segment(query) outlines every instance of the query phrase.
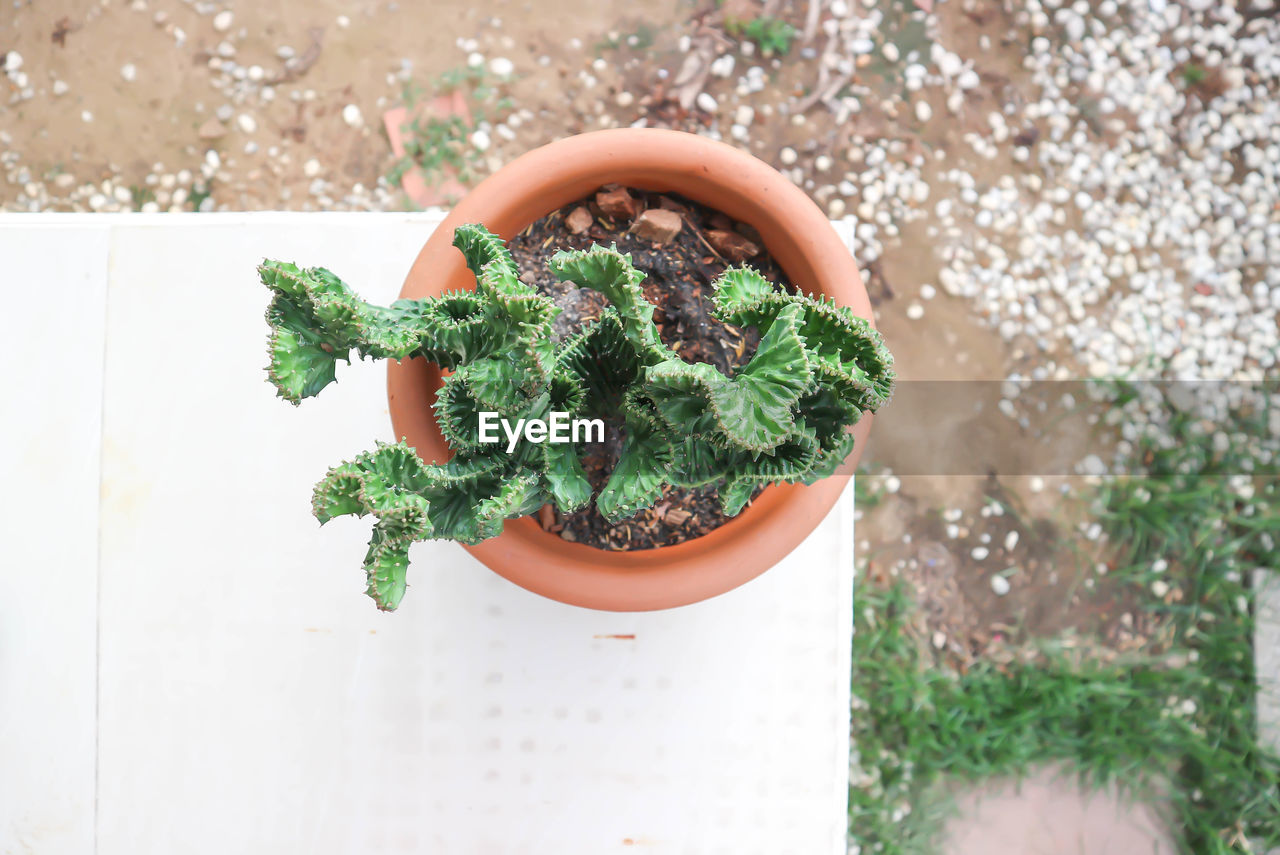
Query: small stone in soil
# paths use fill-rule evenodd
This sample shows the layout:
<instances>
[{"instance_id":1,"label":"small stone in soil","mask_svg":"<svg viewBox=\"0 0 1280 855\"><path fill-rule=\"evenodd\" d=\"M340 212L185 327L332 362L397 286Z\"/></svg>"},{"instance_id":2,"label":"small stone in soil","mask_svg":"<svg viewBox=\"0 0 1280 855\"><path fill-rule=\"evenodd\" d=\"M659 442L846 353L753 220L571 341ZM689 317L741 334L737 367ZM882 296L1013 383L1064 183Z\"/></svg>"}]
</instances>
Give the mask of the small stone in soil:
<instances>
[{"instance_id":1,"label":"small stone in soil","mask_svg":"<svg viewBox=\"0 0 1280 855\"><path fill-rule=\"evenodd\" d=\"M690 512L682 509L670 509L665 512L663 516L663 521L669 524L676 525L680 525L687 521L691 516Z\"/></svg>"},{"instance_id":2,"label":"small stone in soil","mask_svg":"<svg viewBox=\"0 0 1280 855\"><path fill-rule=\"evenodd\" d=\"M758 246L744 236L732 231L714 229L706 231L705 236L709 244L723 257L733 262L741 262L759 254L761 250Z\"/></svg>"},{"instance_id":3,"label":"small stone in soil","mask_svg":"<svg viewBox=\"0 0 1280 855\"><path fill-rule=\"evenodd\" d=\"M659 208L644 211L635 221L630 231L637 237L662 245L669 243L682 230L683 220L679 213Z\"/></svg>"},{"instance_id":4,"label":"small stone in soil","mask_svg":"<svg viewBox=\"0 0 1280 855\"><path fill-rule=\"evenodd\" d=\"M201 125L197 131L199 138L207 140L216 139L226 135L227 131L226 126L216 118L210 118Z\"/></svg>"},{"instance_id":5,"label":"small stone in soil","mask_svg":"<svg viewBox=\"0 0 1280 855\"><path fill-rule=\"evenodd\" d=\"M579 206L572 211L565 219L565 224L570 233L575 234L581 234L587 231L595 220L586 206Z\"/></svg>"},{"instance_id":6,"label":"small stone in soil","mask_svg":"<svg viewBox=\"0 0 1280 855\"><path fill-rule=\"evenodd\" d=\"M612 219L631 220L637 215L639 208L637 200L623 187L609 190L603 190L597 193L595 201L605 215Z\"/></svg>"}]
</instances>

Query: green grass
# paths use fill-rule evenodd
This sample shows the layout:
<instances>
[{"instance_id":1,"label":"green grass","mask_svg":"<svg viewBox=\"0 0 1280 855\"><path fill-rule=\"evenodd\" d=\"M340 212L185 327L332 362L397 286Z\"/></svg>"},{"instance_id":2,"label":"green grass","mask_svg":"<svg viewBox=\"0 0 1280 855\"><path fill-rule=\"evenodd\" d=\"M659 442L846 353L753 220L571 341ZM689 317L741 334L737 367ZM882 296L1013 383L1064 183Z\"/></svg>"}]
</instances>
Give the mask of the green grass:
<instances>
[{"instance_id":1,"label":"green grass","mask_svg":"<svg viewBox=\"0 0 1280 855\"><path fill-rule=\"evenodd\" d=\"M1280 844L1280 759L1258 743L1255 703L1251 569L1280 567L1280 490L1274 477L1248 479L1222 474L1272 466L1266 428L1268 411L1235 408L1214 427L1225 435L1216 444L1203 433L1204 425L1192 414L1178 412L1133 442L1130 456L1148 475L1109 479L1097 490L1095 510L1116 549L1114 574L1142 595L1142 607L1166 616L1173 629L1173 649L1122 666L1073 661L1049 645L1031 665L980 663L962 676L937 667L906 629L914 605L907 590L860 587L854 646L854 777L850 795L850 834L862 853L933 852L945 784L1023 773L1038 766L1066 762L1091 786L1114 781L1141 794L1167 790L1168 819L1184 852L1198 854L1264 852Z\"/></svg>"}]
</instances>

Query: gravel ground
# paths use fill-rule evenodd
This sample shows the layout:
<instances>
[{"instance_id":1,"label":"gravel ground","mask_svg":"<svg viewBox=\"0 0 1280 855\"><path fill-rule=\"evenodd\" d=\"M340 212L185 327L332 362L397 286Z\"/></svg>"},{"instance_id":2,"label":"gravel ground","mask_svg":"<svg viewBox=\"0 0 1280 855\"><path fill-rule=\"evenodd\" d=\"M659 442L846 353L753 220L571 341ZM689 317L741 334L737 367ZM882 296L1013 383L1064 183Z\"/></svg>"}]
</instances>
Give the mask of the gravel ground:
<instances>
[{"instance_id":1,"label":"gravel ground","mask_svg":"<svg viewBox=\"0 0 1280 855\"><path fill-rule=\"evenodd\" d=\"M934 257L908 281L887 283L904 318L927 324L939 294L961 298L1009 344L1015 377L1111 376L1158 360L1184 376L1220 379L1255 377L1274 365L1280 300L1280 98L1280 24L1269 0L1225 4L1147 0L1062 3L1032 0L1014 14L998 3L961 0L932 5L828 0L797 4L735 2L694 13L666 7L652 24L571 36L561 44L512 37L532 15L526 6L512 20L461 18L453 44L434 63L486 71L518 107L484 118L470 135L476 178L534 145L571 132L621 125L681 127L728 140L772 161L835 217L854 217L864 275L876 289L885 257L916 250L921 236ZM34 10L18 10L2 62L10 90L0 133L7 184L0 191L4 210L387 209L405 202L384 176L392 160L379 124L380 111L399 102L404 84L422 78L411 57L383 57L386 67L358 97L350 85L327 93L307 86L347 31L398 24L393 17L339 15L306 31L310 43L262 40L274 29L214 3L162 4L136 0L126 8L105 2L79 20L31 21ZM169 100L193 135L169 170L146 150L174 148L162 133L142 134L128 142L133 164L117 167L77 156L48 130L76 112L88 130L159 70L143 55L120 54L111 87L91 104L66 82L69 50L91 33L96 15L173 43L201 72ZM795 28L787 55L769 56L734 23L761 14Z\"/></svg>"}]
</instances>

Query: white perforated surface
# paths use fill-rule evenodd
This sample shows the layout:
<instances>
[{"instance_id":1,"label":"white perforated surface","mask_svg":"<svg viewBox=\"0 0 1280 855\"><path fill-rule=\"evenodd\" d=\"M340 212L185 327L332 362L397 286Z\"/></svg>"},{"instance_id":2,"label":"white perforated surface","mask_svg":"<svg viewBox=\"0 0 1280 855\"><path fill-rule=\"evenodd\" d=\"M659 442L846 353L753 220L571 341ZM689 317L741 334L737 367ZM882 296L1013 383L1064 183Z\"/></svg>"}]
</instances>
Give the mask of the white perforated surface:
<instances>
[{"instance_id":1,"label":"white perforated surface","mask_svg":"<svg viewBox=\"0 0 1280 855\"><path fill-rule=\"evenodd\" d=\"M311 486L327 467L390 436L382 365L355 363L323 395L295 409L275 398L263 375L266 296L252 269L264 255L331 267L372 300L393 300L409 264L437 220L429 215L278 215L8 219L0 228L0 254L14 283L30 283L50 247L20 252L40 230L102 272L84 294L105 309L105 373L91 304L77 328L81 348L53 363L25 367L48 390L23 396L22 420L1 427L7 483L52 482L81 510L54 525L7 490L2 517L10 527L54 537L53 557L3 538L0 611L0 852L262 853L843 853L848 762L849 656L852 586L852 510L849 494L799 549L763 577L713 601L661 613L617 614L584 610L542 599L496 577L454 544L417 546L404 605L393 615L379 614L362 592L361 562L369 524L346 518L319 529L308 509ZM25 295L40 323L75 289L67 272ZM80 450L73 467L9 452L43 446L52 435ZM92 502L101 447L101 511ZM101 389L101 438L92 400ZM69 396L66 376L84 379Z\"/></svg>"}]
</instances>

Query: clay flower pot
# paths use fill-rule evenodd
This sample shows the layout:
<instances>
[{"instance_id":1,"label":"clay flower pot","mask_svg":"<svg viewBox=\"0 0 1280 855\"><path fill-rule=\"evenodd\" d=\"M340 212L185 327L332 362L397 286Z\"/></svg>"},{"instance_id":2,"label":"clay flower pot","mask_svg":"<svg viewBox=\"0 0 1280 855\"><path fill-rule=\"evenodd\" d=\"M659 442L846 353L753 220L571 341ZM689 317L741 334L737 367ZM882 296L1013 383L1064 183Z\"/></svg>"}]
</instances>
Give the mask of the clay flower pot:
<instances>
[{"instance_id":1,"label":"clay flower pot","mask_svg":"<svg viewBox=\"0 0 1280 855\"><path fill-rule=\"evenodd\" d=\"M622 129L593 132L551 143L514 160L471 191L426 242L409 272L399 296L414 299L474 286L474 279L451 242L457 225L480 222L507 241L539 218L610 183L681 194L754 227L793 284L806 292L825 295L871 322L871 305L853 258L820 209L782 175L763 162L730 146L692 134L654 129ZM771 485L737 517L700 538L653 550L614 552L566 541L527 518L507 521L503 535L467 549L490 569L528 590L565 603L612 611L656 610L693 603L728 591L763 573L796 547L820 522L838 498L849 476L843 473L811 485ZM442 378L436 366L419 359L389 364L388 392L395 437L405 439L428 462L445 462L452 454L435 424L432 407ZM872 422L869 413L856 424L856 451L841 471L851 472L865 445Z\"/></svg>"}]
</instances>

